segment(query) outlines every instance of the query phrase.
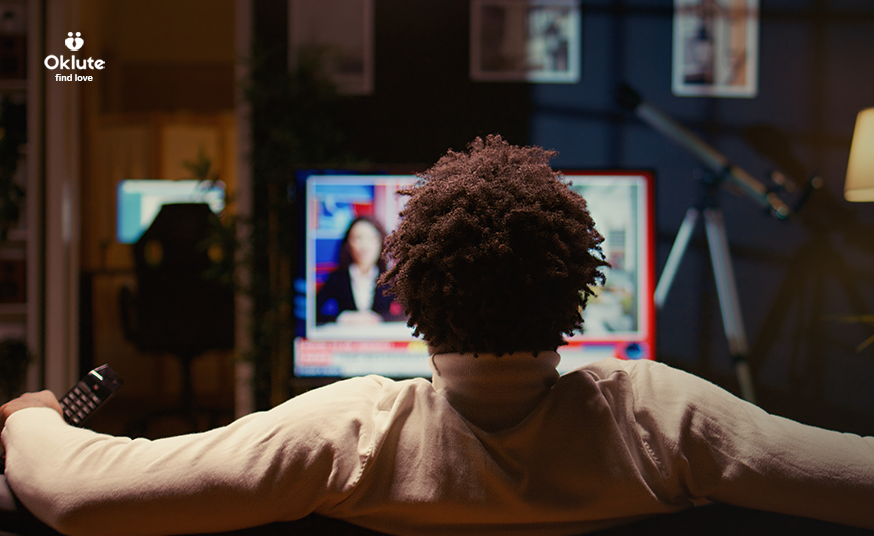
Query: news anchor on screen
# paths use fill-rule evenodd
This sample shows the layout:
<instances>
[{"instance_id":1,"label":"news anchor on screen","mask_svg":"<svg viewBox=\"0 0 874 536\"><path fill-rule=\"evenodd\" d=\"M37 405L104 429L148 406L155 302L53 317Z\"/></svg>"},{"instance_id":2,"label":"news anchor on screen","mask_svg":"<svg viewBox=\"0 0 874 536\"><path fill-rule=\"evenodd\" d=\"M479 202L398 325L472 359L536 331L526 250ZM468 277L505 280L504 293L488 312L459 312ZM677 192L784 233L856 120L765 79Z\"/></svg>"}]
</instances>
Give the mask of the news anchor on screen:
<instances>
[{"instance_id":1,"label":"news anchor on screen","mask_svg":"<svg viewBox=\"0 0 874 536\"><path fill-rule=\"evenodd\" d=\"M386 233L382 224L377 220L369 216L358 216L350 224L340 244L338 266L329 276L318 292L316 298L317 324L333 323L362 325L379 323L385 321L398 321L404 318L397 304L393 304L392 299L384 294L384 287L377 284L377 279L386 269L386 263L381 254Z\"/></svg>"}]
</instances>

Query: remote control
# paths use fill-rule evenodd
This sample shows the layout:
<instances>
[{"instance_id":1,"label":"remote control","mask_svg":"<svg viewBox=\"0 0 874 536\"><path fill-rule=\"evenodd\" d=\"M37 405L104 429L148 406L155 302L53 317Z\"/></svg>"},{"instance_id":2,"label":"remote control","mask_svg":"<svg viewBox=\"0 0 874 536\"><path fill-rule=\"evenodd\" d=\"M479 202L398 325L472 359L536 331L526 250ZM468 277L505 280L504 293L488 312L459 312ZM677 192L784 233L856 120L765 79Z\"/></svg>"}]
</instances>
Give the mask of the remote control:
<instances>
[{"instance_id":1,"label":"remote control","mask_svg":"<svg viewBox=\"0 0 874 536\"><path fill-rule=\"evenodd\" d=\"M59 401L62 409L65 421L74 426L81 427L87 421L94 411L110 398L122 384L121 380L109 366L104 364L91 371L82 379Z\"/></svg>"}]
</instances>

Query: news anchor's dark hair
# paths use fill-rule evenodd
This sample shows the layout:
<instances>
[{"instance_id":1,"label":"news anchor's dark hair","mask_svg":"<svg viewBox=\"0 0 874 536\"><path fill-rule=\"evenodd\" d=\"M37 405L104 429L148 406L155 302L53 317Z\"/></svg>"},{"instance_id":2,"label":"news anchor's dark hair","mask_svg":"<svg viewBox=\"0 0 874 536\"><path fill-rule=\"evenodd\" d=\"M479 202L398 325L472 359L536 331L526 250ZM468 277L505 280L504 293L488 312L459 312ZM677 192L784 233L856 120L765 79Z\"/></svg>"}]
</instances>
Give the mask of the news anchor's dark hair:
<instances>
[{"instance_id":1,"label":"news anchor's dark hair","mask_svg":"<svg viewBox=\"0 0 874 536\"><path fill-rule=\"evenodd\" d=\"M364 215L354 218L348 227L340 244L338 264L338 269L348 269L354 262L351 252L351 248L349 244L349 239L352 228L358 223L363 221L370 224L376 229L380 236L381 244L381 251L384 250L385 240L387 234L384 227L381 222L373 217ZM380 255L377 265L380 274L386 270L386 263L384 255Z\"/></svg>"},{"instance_id":2,"label":"news anchor's dark hair","mask_svg":"<svg viewBox=\"0 0 874 536\"><path fill-rule=\"evenodd\" d=\"M584 201L548 163L556 153L537 147L515 147L496 135L472 141L467 152L448 152L410 188L400 192L409 197L396 230L387 238L384 252L394 263L380 279L409 314L409 324L437 351L504 353L553 350L565 343L562 336L582 328L582 312L594 286L605 282L601 268L607 265L600 246L604 238L598 233Z\"/></svg>"}]
</instances>

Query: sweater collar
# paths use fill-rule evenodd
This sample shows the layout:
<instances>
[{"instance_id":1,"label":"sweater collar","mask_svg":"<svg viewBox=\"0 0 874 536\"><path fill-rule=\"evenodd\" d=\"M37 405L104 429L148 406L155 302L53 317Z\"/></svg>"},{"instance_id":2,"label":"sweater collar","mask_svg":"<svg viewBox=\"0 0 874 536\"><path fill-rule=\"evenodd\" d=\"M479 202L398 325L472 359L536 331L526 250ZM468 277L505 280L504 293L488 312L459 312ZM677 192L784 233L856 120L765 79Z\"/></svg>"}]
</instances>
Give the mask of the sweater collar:
<instances>
[{"instance_id":1,"label":"sweater collar","mask_svg":"<svg viewBox=\"0 0 874 536\"><path fill-rule=\"evenodd\" d=\"M429 360L432 371L432 384L437 391L443 394L454 409L469 421L486 431L493 432L509 428L521 422L537 405L559 378L556 368L560 360L559 354L553 351L542 351L535 356L530 352L521 352L499 356L483 353L448 353L432 355Z\"/></svg>"}]
</instances>

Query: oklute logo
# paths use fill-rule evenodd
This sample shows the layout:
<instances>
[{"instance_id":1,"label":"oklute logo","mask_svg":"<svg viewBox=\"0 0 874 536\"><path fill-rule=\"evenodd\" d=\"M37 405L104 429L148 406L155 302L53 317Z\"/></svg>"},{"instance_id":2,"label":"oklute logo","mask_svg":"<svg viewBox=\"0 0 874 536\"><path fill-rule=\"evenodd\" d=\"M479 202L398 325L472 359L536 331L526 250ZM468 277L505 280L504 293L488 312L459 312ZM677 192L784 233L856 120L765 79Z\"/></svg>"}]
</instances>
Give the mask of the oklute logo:
<instances>
[{"instance_id":1,"label":"oklute logo","mask_svg":"<svg viewBox=\"0 0 874 536\"><path fill-rule=\"evenodd\" d=\"M74 54L67 58L63 54L59 56L53 55L47 56L44 61L44 66L50 70L71 71L83 71L95 69L100 70L105 69L105 61L100 59L95 60L91 57L84 59L78 59ZM68 36L65 40L65 45L71 51L75 52L81 49L84 44L84 40L81 36L81 32L68 32ZM94 76L75 73L57 73L55 76L56 81L92 81Z\"/></svg>"},{"instance_id":2,"label":"oklute logo","mask_svg":"<svg viewBox=\"0 0 874 536\"><path fill-rule=\"evenodd\" d=\"M79 50L82 46L84 44L84 40L80 37L81 33L77 31L74 38L73 36L73 32L68 32L69 37L65 40L65 44L67 48L74 52Z\"/></svg>"}]
</instances>

